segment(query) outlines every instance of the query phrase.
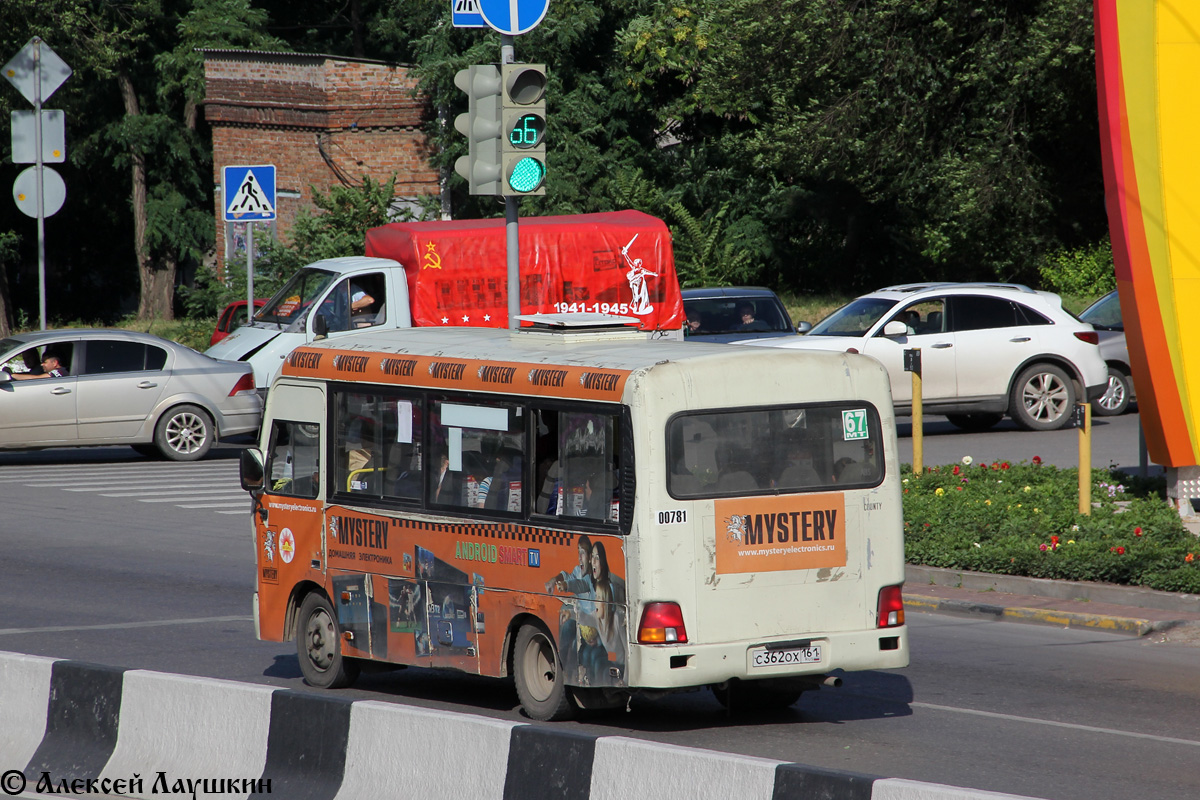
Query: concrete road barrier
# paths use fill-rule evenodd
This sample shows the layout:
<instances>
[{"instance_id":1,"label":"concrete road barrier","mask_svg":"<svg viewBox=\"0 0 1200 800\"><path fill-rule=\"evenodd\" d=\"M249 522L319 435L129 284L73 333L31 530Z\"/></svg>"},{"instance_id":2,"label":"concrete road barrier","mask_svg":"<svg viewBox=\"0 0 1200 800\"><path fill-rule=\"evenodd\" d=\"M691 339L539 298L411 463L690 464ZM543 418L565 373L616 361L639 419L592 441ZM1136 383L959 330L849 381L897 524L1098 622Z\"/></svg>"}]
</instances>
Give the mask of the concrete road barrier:
<instances>
[{"instance_id":1,"label":"concrete road barrier","mask_svg":"<svg viewBox=\"0 0 1200 800\"><path fill-rule=\"evenodd\" d=\"M812 800L1027 800L1016 796L834 770L614 736L581 734L562 726L521 723L375 701L352 701L327 694L57 660L0 652L0 788L7 795L36 792L43 782L56 795L121 795L159 800L172 796L227 799L269 794L289 800L347 800L376 796L488 800L622 800L632 797L677 797L692 800Z\"/></svg>"}]
</instances>

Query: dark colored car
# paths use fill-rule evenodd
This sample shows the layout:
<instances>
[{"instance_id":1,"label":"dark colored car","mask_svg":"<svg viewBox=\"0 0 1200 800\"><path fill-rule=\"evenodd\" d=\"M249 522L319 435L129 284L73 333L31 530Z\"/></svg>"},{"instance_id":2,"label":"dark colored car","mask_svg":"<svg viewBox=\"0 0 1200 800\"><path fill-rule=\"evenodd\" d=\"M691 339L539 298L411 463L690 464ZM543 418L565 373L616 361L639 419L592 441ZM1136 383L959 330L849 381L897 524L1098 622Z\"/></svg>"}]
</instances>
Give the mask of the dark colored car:
<instances>
[{"instance_id":1,"label":"dark colored car","mask_svg":"<svg viewBox=\"0 0 1200 800\"><path fill-rule=\"evenodd\" d=\"M1093 403L1093 413L1100 416L1112 416L1124 413L1132 402L1136 400L1129 362L1129 358L1118 293L1114 290L1096 301L1078 316L1081 320L1092 325L1098 333L1101 355L1109 367L1109 381L1106 393Z\"/></svg>"},{"instance_id":2,"label":"dark colored car","mask_svg":"<svg viewBox=\"0 0 1200 800\"><path fill-rule=\"evenodd\" d=\"M784 305L773 291L760 287L714 287L683 289L682 296L687 321L684 329L686 337L691 340L709 342L729 342L797 335L797 331Z\"/></svg>"},{"instance_id":3,"label":"dark colored car","mask_svg":"<svg viewBox=\"0 0 1200 800\"><path fill-rule=\"evenodd\" d=\"M246 324L247 320L246 308L248 304L246 300L238 300L228 304L220 316L209 343L210 347L218 343L240 326ZM267 304L267 299L260 298L255 300L255 308L256 312Z\"/></svg>"}]
</instances>

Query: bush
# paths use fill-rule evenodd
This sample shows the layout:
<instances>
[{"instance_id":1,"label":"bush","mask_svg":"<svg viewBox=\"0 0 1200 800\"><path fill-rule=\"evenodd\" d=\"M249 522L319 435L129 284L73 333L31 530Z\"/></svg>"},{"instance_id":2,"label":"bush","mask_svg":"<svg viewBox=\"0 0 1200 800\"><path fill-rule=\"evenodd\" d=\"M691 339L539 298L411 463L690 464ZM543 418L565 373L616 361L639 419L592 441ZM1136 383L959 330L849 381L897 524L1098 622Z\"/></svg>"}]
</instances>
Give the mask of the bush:
<instances>
[{"instance_id":1,"label":"bush","mask_svg":"<svg viewBox=\"0 0 1200 800\"><path fill-rule=\"evenodd\" d=\"M1044 285L1051 290L1061 295L1101 296L1116 288L1114 263L1110 244L1107 240L1094 246L1071 249L1062 249L1049 254L1038 269Z\"/></svg>"},{"instance_id":2,"label":"bush","mask_svg":"<svg viewBox=\"0 0 1200 800\"><path fill-rule=\"evenodd\" d=\"M1093 507L1088 515L1078 513L1078 470L1025 462L996 462L974 465L963 463L927 468L924 474L903 477L906 560L910 563L947 568L1065 580L1097 581L1141 586L1167 591L1200 593L1200 541L1184 528L1178 514L1163 501L1163 481L1134 483L1120 471L1091 470Z\"/></svg>"}]
</instances>

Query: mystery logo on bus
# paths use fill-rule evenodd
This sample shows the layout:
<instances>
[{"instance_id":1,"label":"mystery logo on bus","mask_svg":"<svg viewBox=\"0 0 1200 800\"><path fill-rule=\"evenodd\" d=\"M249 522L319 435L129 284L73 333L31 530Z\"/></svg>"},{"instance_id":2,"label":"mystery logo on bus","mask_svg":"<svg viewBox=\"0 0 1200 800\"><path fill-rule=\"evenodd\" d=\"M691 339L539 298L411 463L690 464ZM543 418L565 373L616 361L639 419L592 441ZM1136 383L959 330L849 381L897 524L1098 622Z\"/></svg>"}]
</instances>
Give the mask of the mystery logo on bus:
<instances>
[{"instance_id":1,"label":"mystery logo on bus","mask_svg":"<svg viewBox=\"0 0 1200 800\"><path fill-rule=\"evenodd\" d=\"M531 370L528 375L528 380L530 384L534 386L555 387L562 387L568 374L567 370L561 369L536 368Z\"/></svg>"},{"instance_id":2,"label":"mystery logo on bus","mask_svg":"<svg viewBox=\"0 0 1200 800\"><path fill-rule=\"evenodd\" d=\"M622 376L614 373L588 372L584 372L580 377L580 385L587 389L596 391L611 392L615 390L619 381Z\"/></svg>"},{"instance_id":3,"label":"mystery logo on bus","mask_svg":"<svg viewBox=\"0 0 1200 800\"><path fill-rule=\"evenodd\" d=\"M483 365L478 368L477 375L481 382L486 383L511 385L516 371L516 367L509 366L487 365Z\"/></svg>"},{"instance_id":4,"label":"mystery logo on bus","mask_svg":"<svg viewBox=\"0 0 1200 800\"><path fill-rule=\"evenodd\" d=\"M841 493L715 500L716 572L721 573L736 573L840 567L846 565L845 528L845 498Z\"/></svg>"},{"instance_id":5,"label":"mystery logo on bus","mask_svg":"<svg viewBox=\"0 0 1200 800\"><path fill-rule=\"evenodd\" d=\"M438 380L461 381L464 375L466 365L462 363L435 361L430 363L428 370L431 377Z\"/></svg>"},{"instance_id":6,"label":"mystery logo on bus","mask_svg":"<svg viewBox=\"0 0 1200 800\"><path fill-rule=\"evenodd\" d=\"M369 356L357 355L339 354L334 356L333 363L334 369L339 372L354 373L365 373L369 360Z\"/></svg>"},{"instance_id":7,"label":"mystery logo on bus","mask_svg":"<svg viewBox=\"0 0 1200 800\"><path fill-rule=\"evenodd\" d=\"M381 370L385 375L400 377L412 377L415 372L415 368L418 362L415 358L384 358L381 362Z\"/></svg>"},{"instance_id":8,"label":"mystery logo on bus","mask_svg":"<svg viewBox=\"0 0 1200 800\"><path fill-rule=\"evenodd\" d=\"M330 559L343 559L384 564L392 564L392 557L386 554L389 535L389 521L385 519L374 519L341 515L331 515L328 520L328 533L331 540L328 553ZM357 550L347 550L342 548L365 548L368 552Z\"/></svg>"},{"instance_id":9,"label":"mystery logo on bus","mask_svg":"<svg viewBox=\"0 0 1200 800\"><path fill-rule=\"evenodd\" d=\"M317 370L324 354L316 352L297 350L288 355L288 364L294 368L312 370Z\"/></svg>"}]
</instances>

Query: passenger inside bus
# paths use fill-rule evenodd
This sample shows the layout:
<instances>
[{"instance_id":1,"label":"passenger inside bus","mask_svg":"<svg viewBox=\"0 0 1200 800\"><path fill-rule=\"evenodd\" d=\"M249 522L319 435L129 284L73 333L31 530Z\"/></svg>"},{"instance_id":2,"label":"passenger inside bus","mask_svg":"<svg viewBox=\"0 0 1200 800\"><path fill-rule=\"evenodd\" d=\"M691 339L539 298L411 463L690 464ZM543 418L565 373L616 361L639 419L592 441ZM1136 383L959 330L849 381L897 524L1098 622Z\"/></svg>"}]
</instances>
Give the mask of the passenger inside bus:
<instances>
[{"instance_id":1,"label":"passenger inside bus","mask_svg":"<svg viewBox=\"0 0 1200 800\"><path fill-rule=\"evenodd\" d=\"M413 445L406 443L397 443L387 446L388 453L385 470L385 477L391 496L406 499L419 499L421 490L421 467Z\"/></svg>"},{"instance_id":2,"label":"passenger inside bus","mask_svg":"<svg viewBox=\"0 0 1200 800\"><path fill-rule=\"evenodd\" d=\"M776 482L778 488L790 489L822 485L828 481L821 478L815 466L817 449L812 441L798 432L790 432L785 441L784 453L786 461Z\"/></svg>"},{"instance_id":3,"label":"passenger inside bus","mask_svg":"<svg viewBox=\"0 0 1200 800\"><path fill-rule=\"evenodd\" d=\"M521 510L521 479L523 464L521 450L504 447L493 457L491 474L479 484L476 507L496 510Z\"/></svg>"},{"instance_id":4,"label":"passenger inside bus","mask_svg":"<svg viewBox=\"0 0 1200 800\"><path fill-rule=\"evenodd\" d=\"M450 462L447 454L440 455L437 477L431 484L431 499L433 503L450 504L457 504L462 503L463 491L462 474L449 469Z\"/></svg>"},{"instance_id":5,"label":"passenger inside bus","mask_svg":"<svg viewBox=\"0 0 1200 800\"><path fill-rule=\"evenodd\" d=\"M560 478L560 465L558 457L559 440L558 433L558 412L549 412L538 410L538 417L534 456L537 467L535 486L539 488L533 512L540 514L556 514L559 491L561 487Z\"/></svg>"},{"instance_id":6,"label":"passenger inside bus","mask_svg":"<svg viewBox=\"0 0 1200 800\"><path fill-rule=\"evenodd\" d=\"M758 481L751 472L752 467L749 452L744 448L727 443L724 447L718 448L716 452L719 476L716 483L716 491L721 493L744 491L756 491L759 487Z\"/></svg>"}]
</instances>

